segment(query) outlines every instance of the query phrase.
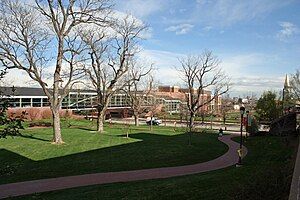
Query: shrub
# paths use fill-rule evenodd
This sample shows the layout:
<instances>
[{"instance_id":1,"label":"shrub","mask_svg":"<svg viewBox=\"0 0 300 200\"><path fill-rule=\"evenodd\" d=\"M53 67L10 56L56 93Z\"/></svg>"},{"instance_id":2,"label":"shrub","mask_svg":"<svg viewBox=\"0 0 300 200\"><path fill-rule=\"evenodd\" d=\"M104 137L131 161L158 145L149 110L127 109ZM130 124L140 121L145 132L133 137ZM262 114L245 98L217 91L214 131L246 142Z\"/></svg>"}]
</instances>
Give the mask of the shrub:
<instances>
[{"instance_id":1,"label":"shrub","mask_svg":"<svg viewBox=\"0 0 300 200\"><path fill-rule=\"evenodd\" d=\"M12 108L8 109L7 114L11 117L15 116L19 116L22 114L20 113L26 112L24 119L29 121L33 121L45 119L51 119L52 117L52 113L50 108L48 107L33 107L31 108ZM60 116L62 117L66 117L73 118L73 116L72 112L64 110L60 110Z\"/></svg>"},{"instance_id":2,"label":"shrub","mask_svg":"<svg viewBox=\"0 0 300 200\"><path fill-rule=\"evenodd\" d=\"M7 111L9 104L10 103L6 100L0 99L1 104L0 105L0 125L2 125L2 129L0 131L0 138L5 138L8 136L14 136L21 135L19 131L20 129L24 129L21 122L23 121L23 115L26 113L22 112L20 116L16 116L12 115L11 117L7 115Z\"/></svg>"}]
</instances>

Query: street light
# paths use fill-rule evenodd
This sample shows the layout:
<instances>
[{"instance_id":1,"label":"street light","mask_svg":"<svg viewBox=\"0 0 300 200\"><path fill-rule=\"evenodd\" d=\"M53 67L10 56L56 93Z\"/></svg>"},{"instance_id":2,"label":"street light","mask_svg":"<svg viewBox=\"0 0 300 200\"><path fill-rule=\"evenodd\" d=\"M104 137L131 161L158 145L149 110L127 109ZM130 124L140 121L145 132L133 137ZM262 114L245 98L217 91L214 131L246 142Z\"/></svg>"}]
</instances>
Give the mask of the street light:
<instances>
[{"instance_id":1,"label":"street light","mask_svg":"<svg viewBox=\"0 0 300 200\"><path fill-rule=\"evenodd\" d=\"M247 110L246 113L246 126L245 124L246 128L246 139L248 137L249 125L249 110Z\"/></svg>"},{"instance_id":2,"label":"street light","mask_svg":"<svg viewBox=\"0 0 300 200\"><path fill-rule=\"evenodd\" d=\"M241 166L242 164L242 143L243 137L242 139L243 125L243 116L245 112L245 107L241 106L240 109L241 118L240 131L240 147L238 151L239 159L237 165L237 166Z\"/></svg>"}]
</instances>

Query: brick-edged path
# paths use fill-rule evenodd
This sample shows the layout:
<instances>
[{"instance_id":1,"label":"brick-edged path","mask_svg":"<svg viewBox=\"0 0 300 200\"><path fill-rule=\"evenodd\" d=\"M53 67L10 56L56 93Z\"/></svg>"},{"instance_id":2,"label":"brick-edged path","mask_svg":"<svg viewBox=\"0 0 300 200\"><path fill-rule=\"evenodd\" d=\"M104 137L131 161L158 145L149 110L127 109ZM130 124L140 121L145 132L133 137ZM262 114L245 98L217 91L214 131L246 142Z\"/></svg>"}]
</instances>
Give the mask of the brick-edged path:
<instances>
[{"instance_id":1,"label":"brick-edged path","mask_svg":"<svg viewBox=\"0 0 300 200\"><path fill-rule=\"evenodd\" d=\"M225 154L213 160L207 162L190 165L171 167L158 168L138 170L116 172L100 173L71 176L54 178L37 180L13 183L0 185L0 199L10 197L57 190L91 185L111 183L120 182L125 182L143 180L174 177L178 176L194 174L204 172L211 171L223 168L234 165L238 161L238 157L237 150L239 148L239 144L230 139L235 135L227 135L219 138L219 140L228 145L229 149ZM247 153L246 147L244 150L245 154Z\"/></svg>"}]
</instances>

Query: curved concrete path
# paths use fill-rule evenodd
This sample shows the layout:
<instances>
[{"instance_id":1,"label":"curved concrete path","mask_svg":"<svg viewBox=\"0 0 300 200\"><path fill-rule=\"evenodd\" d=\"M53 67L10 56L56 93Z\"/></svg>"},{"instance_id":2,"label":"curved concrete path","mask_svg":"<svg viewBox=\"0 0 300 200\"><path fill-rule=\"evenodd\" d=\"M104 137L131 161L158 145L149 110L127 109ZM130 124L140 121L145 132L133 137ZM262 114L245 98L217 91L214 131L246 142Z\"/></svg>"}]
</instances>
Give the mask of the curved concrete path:
<instances>
[{"instance_id":1,"label":"curved concrete path","mask_svg":"<svg viewBox=\"0 0 300 200\"><path fill-rule=\"evenodd\" d=\"M237 163L238 159L237 149L239 148L239 144L230 139L236 135L227 135L219 138L220 141L228 145L229 149L225 154L213 160L207 162L196 164L182 166L158 168L138 170L115 172L100 173L71 176L54 178L37 180L13 183L0 185L0 198L4 198L44 192L64 189L85 186L110 183L123 182L135 181L142 180L166 178L178 176L194 174L198 173L211 171L231 166ZM245 156L248 150L244 147L244 154Z\"/></svg>"}]
</instances>

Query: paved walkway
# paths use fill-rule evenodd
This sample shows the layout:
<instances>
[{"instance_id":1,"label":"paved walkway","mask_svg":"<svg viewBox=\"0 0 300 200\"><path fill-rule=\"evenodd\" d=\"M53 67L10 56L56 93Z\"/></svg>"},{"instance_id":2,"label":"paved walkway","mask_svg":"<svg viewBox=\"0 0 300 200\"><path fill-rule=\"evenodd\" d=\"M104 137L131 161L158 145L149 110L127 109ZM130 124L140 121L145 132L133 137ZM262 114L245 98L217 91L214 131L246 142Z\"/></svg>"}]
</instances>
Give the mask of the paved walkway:
<instances>
[{"instance_id":1,"label":"paved walkway","mask_svg":"<svg viewBox=\"0 0 300 200\"><path fill-rule=\"evenodd\" d=\"M205 122L203 125L200 121L196 121L195 124L195 128L204 128L208 129L212 128L214 130L218 130L222 127L224 131L225 128L223 124L221 123L214 123L213 122L212 127L209 122ZM240 124L230 123L226 123L226 130L233 132L231 131L239 132L240 130ZM134 124L134 119L133 121L131 117L130 119L121 119L123 120L118 119L114 119L113 118L112 123L121 124L129 123L130 124ZM174 121L167 121L165 124L164 120L160 126L169 126L174 127ZM184 122L180 123L180 121L178 120L176 120L177 124L177 128L182 127L186 127L186 123ZM143 124L143 123L146 124L145 119L140 119L140 123Z\"/></svg>"},{"instance_id":2,"label":"paved walkway","mask_svg":"<svg viewBox=\"0 0 300 200\"><path fill-rule=\"evenodd\" d=\"M233 135L227 135L219 138L219 140L228 145L229 149L225 154L213 160L207 162L196 164L182 166L158 168L138 170L115 172L101 173L89 174L73 176L54 178L37 180L22 182L0 185L0 199L10 197L57 190L91 185L133 181L153 179L166 178L178 176L194 174L204 172L211 171L231 166L237 163L238 159L237 149L239 148L239 144L230 139L235 136ZM245 156L248 150L244 147Z\"/></svg>"}]
</instances>

